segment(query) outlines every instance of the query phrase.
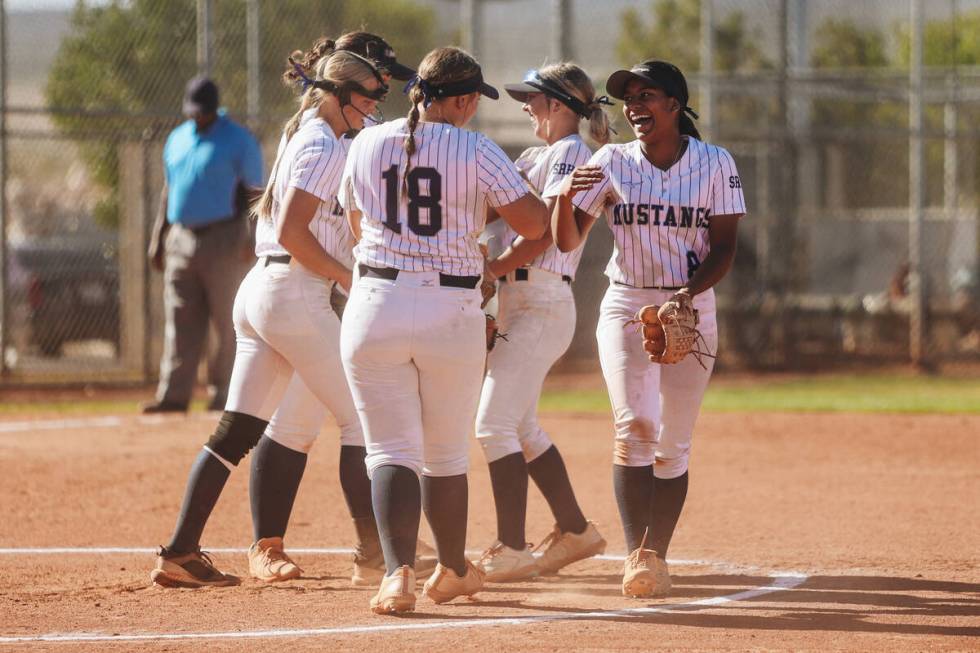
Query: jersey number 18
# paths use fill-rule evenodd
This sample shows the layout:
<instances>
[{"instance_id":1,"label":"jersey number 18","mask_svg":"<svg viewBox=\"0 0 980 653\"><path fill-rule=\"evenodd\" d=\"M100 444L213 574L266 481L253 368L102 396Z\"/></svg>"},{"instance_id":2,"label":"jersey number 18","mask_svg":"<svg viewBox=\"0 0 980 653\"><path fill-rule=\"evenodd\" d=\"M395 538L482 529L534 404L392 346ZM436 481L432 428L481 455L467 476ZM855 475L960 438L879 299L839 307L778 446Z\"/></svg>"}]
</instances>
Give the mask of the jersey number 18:
<instances>
[{"instance_id":1,"label":"jersey number 18","mask_svg":"<svg viewBox=\"0 0 980 653\"><path fill-rule=\"evenodd\" d=\"M411 168L406 178L408 194L408 226L411 231L419 236L430 237L438 233L442 228L441 191L441 176L436 169L428 167ZM399 186L398 165L393 165L382 174L386 187L386 218L383 224L397 234L402 234L402 225L398 222ZM428 221L423 223L420 216L420 209L427 209ZM422 180L427 181L427 194L422 193Z\"/></svg>"}]
</instances>

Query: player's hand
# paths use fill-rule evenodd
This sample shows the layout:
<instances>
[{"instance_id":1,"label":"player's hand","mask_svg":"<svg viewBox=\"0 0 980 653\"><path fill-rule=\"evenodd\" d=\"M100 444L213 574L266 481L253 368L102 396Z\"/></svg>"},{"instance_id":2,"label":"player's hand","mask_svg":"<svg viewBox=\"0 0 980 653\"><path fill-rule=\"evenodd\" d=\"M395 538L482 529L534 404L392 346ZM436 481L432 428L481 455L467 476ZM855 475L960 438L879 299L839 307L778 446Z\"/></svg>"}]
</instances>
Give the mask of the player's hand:
<instances>
[{"instance_id":1,"label":"player's hand","mask_svg":"<svg viewBox=\"0 0 980 653\"><path fill-rule=\"evenodd\" d=\"M587 191L600 182L606 177L599 166L578 166L565 179L560 188L559 194L570 199L580 192Z\"/></svg>"},{"instance_id":2,"label":"player's hand","mask_svg":"<svg viewBox=\"0 0 980 653\"><path fill-rule=\"evenodd\" d=\"M347 270L336 279L336 283L338 283L344 290L349 296L351 290L353 274L351 270Z\"/></svg>"},{"instance_id":3,"label":"player's hand","mask_svg":"<svg viewBox=\"0 0 980 653\"><path fill-rule=\"evenodd\" d=\"M492 271L490 262L484 258L484 272L481 278L480 289L482 297L481 308L484 308L490 301L496 293L496 282L497 276Z\"/></svg>"},{"instance_id":4,"label":"player's hand","mask_svg":"<svg viewBox=\"0 0 980 653\"><path fill-rule=\"evenodd\" d=\"M502 269L503 267L498 259L496 259L487 261L486 270L494 279L498 279L506 274Z\"/></svg>"}]
</instances>

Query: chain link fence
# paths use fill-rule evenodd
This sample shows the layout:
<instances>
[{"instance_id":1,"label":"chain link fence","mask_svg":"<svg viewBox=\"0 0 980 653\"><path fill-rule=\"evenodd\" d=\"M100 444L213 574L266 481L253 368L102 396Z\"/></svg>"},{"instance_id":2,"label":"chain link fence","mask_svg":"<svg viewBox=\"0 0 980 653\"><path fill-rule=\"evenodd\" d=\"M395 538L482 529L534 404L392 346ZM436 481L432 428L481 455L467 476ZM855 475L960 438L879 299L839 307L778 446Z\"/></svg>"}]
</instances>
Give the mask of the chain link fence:
<instances>
[{"instance_id":1,"label":"chain link fence","mask_svg":"<svg viewBox=\"0 0 980 653\"><path fill-rule=\"evenodd\" d=\"M814 0L658 0L646 2L566 0L335 0L313 3L296 0L146 0L48 3L45 10L31 9L33 3L3 0L2 201L2 382L146 381L156 375L163 329L161 276L149 269L144 254L162 183L162 142L178 122L184 82L200 70L217 80L230 115L253 128L263 142L268 170L281 124L295 110L294 95L279 82L287 55L318 37L363 28L382 34L410 66L436 45L457 42L478 55L492 84L519 81L528 69L561 59L577 61L600 83L611 70L652 57L674 61L686 72L704 136L734 152L750 210L740 229L735 267L719 287L722 365L803 369L845 361L937 363L980 358L978 171L980 152L980 0ZM591 235L575 290L580 312L577 334L565 364L595 365L594 325L612 239L601 225ZM506 98L482 104L476 126L514 154L535 142L520 105ZM389 117L404 115L408 105L395 92L383 109ZM614 107L620 140L630 134Z\"/></svg>"}]
</instances>

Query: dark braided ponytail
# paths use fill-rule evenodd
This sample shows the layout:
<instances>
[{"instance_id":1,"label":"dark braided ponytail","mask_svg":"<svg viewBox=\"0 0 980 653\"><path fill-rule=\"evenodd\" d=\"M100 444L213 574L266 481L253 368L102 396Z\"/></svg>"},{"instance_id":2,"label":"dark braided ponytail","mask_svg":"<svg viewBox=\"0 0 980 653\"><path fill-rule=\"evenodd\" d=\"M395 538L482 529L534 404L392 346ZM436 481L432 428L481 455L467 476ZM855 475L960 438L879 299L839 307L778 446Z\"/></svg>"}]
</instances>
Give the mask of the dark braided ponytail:
<instances>
[{"instance_id":1,"label":"dark braided ponytail","mask_svg":"<svg viewBox=\"0 0 980 653\"><path fill-rule=\"evenodd\" d=\"M701 136L692 119L687 113L682 110L679 119L679 130L680 134L689 136L702 141Z\"/></svg>"}]
</instances>

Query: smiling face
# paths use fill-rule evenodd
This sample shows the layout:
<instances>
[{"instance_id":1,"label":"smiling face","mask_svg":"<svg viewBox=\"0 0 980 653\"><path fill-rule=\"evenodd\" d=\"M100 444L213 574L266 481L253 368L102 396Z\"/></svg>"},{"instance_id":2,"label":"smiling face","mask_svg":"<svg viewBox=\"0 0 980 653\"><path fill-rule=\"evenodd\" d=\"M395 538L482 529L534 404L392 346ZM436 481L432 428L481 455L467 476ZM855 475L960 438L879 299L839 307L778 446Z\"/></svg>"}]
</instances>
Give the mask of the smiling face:
<instances>
[{"instance_id":1,"label":"smiling face","mask_svg":"<svg viewBox=\"0 0 980 653\"><path fill-rule=\"evenodd\" d=\"M668 96L661 90L641 80L633 79L627 83L623 98L623 112L635 135L639 140L650 141L655 140L661 136L677 129L679 107L676 100Z\"/></svg>"},{"instance_id":2,"label":"smiling face","mask_svg":"<svg viewBox=\"0 0 980 653\"><path fill-rule=\"evenodd\" d=\"M540 139L546 140L548 131L547 128L551 113L549 105L551 101L542 93L529 93L525 102L522 108L530 117L535 136Z\"/></svg>"}]
</instances>

